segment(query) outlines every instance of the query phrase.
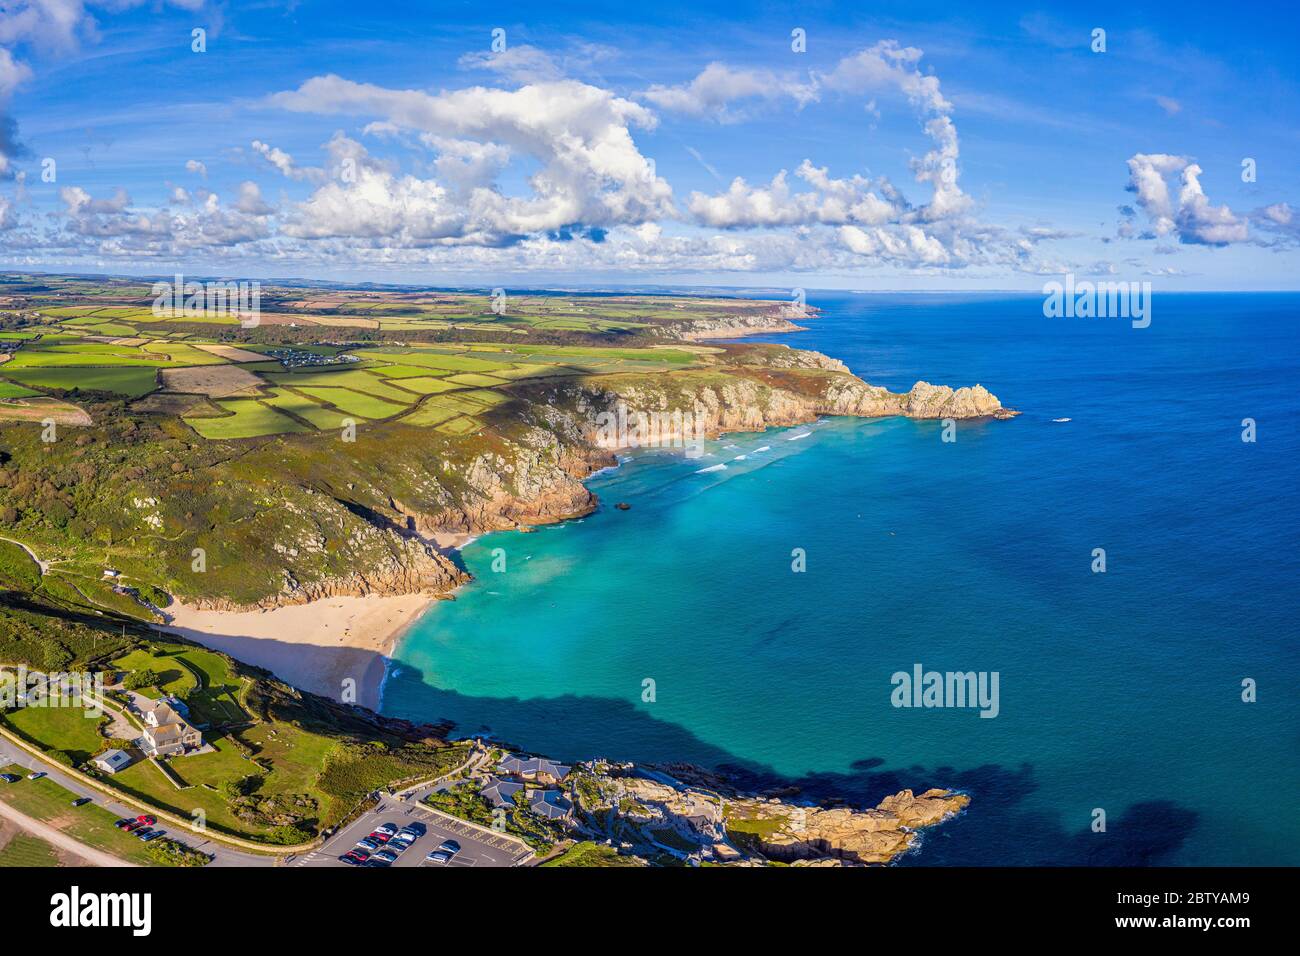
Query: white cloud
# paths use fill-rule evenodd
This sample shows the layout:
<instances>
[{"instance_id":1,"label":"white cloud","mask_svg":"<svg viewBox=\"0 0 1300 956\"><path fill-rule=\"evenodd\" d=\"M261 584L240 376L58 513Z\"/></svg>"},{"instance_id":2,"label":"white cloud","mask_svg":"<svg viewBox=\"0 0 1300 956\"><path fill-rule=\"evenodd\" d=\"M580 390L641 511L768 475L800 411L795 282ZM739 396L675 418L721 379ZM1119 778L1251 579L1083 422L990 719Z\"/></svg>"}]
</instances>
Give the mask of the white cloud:
<instances>
[{"instance_id":1,"label":"white cloud","mask_svg":"<svg viewBox=\"0 0 1300 956\"><path fill-rule=\"evenodd\" d=\"M482 51L464 54L457 63L460 67L466 69L483 69L498 73L511 82L519 83L552 82L563 78L564 70L550 54L529 45L510 46L501 52Z\"/></svg>"},{"instance_id":2,"label":"white cloud","mask_svg":"<svg viewBox=\"0 0 1300 956\"><path fill-rule=\"evenodd\" d=\"M793 72L780 74L764 69L737 69L715 62L710 64L688 84L673 86L656 84L638 95L663 109L716 120L723 123L740 121L750 116L750 110L733 108L733 103L742 102L772 104L785 99L792 100L801 108L818 98L817 83L810 79L801 79Z\"/></svg>"},{"instance_id":3,"label":"white cloud","mask_svg":"<svg viewBox=\"0 0 1300 956\"><path fill-rule=\"evenodd\" d=\"M832 179L825 168L816 168L806 159L796 172L812 189L794 194L788 184L786 170L780 171L767 187L751 187L741 178L735 178L727 192L713 196L692 192L688 209L700 224L716 228L746 228L817 224L839 225L849 223L877 225L897 218L902 210L892 198L892 189L884 179L876 183L857 175L847 179ZM877 188L891 198L880 198Z\"/></svg>"},{"instance_id":4,"label":"white cloud","mask_svg":"<svg viewBox=\"0 0 1300 956\"><path fill-rule=\"evenodd\" d=\"M290 154L278 148L258 140L252 140L251 145L252 149L278 170L285 177L293 180L300 181L321 182L324 178L324 170L312 167L301 167L296 164Z\"/></svg>"},{"instance_id":5,"label":"white cloud","mask_svg":"<svg viewBox=\"0 0 1300 956\"><path fill-rule=\"evenodd\" d=\"M530 84L513 91L475 87L437 94L360 84L331 75L308 80L298 90L275 94L271 102L296 112L374 116L398 128L419 132L426 144L441 150L441 172L460 187L472 186L467 201L450 204L445 184L380 172L366 166L353 182L330 182L305 204L299 228L309 235L377 235L387 231L406 234L419 242L434 239L490 245L565 227L600 228L656 220L674 215L671 189L639 151L632 138L631 127L653 128L656 119L645 107L600 88L572 80ZM483 184L488 173L497 170L505 158L518 154L529 156L541 166L530 178L531 196L508 196ZM378 224L365 222L366 214L378 215Z\"/></svg>"},{"instance_id":6,"label":"white cloud","mask_svg":"<svg viewBox=\"0 0 1300 956\"><path fill-rule=\"evenodd\" d=\"M893 89L900 91L926 119L924 129L936 146L912 164L917 182L928 182L934 190L930 203L921 209L921 219L938 220L960 215L969 210L971 202L958 185L959 146L956 128L951 118L952 104L943 96L938 76L921 74L918 64L924 52L914 47L902 47L894 40L884 40L844 58L830 73L817 77L826 89L854 94Z\"/></svg>"},{"instance_id":7,"label":"white cloud","mask_svg":"<svg viewBox=\"0 0 1300 956\"><path fill-rule=\"evenodd\" d=\"M1140 238L1177 237L1182 243L1220 246L1248 240L1247 219L1235 216L1227 205L1212 206L1199 181L1203 170L1187 157L1165 154L1139 154L1128 159L1130 179L1127 189L1137 195L1137 204L1149 219L1149 228ZM1171 194L1168 178L1176 173L1180 175L1180 186L1176 197ZM1135 232L1130 221L1121 226L1121 237Z\"/></svg>"}]
</instances>

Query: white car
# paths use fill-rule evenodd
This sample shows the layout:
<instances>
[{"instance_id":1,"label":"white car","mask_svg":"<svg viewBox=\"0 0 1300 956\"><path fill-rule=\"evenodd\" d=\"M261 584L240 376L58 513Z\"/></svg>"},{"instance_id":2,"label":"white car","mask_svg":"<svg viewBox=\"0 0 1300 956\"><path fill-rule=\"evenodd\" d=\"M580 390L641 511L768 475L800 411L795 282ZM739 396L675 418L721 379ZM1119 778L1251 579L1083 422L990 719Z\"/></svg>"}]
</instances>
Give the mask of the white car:
<instances>
[{"instance_id":1,"label":"white car","mask_svg":"<svg viewBox=\"0 0 1300 956\"><path fill-rule=\"evenodd\" d=\"M43 778L47 775L45 771L38 771L30 774L27 777L28 780L35 780Z\"/></svg>"}]
</instances>

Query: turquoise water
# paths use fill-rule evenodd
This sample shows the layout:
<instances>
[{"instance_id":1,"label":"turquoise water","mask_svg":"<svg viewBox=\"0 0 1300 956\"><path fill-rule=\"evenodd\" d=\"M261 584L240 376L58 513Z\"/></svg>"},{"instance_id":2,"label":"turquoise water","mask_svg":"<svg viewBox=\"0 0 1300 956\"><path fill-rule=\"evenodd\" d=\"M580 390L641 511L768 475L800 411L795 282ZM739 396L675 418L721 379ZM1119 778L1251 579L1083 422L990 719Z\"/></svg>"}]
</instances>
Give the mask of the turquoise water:
<instances>
[{"instance_id":1,"label":"turquoise water","mask_svg":"<svg viewBox=\"0 0 1300 956\"><path fill-rule=\"evenodd\" d=\"M870 803L899 788L961 787L975 797L970 813L930 834L907 863L1300 864L1300 693L1300 656L1295 619L1300 525L1296 504L1300 295L1157 295L1152 327L1138 331L1118 322L1043 319L1039 296L823 296L810 299L825 310L809 332L772 339L838 356L869 381L904 390L919 378L957 384L981 382L1024 415L1012 421L959 423L956 443L942 443L938 422L826 419L814 426L723 437L702 460L646 451L590 481L605 506L588 518L528 534L490 534L463 552L476 581L426 614L399 647L383 710L414 719L453 719L462 734L487 733L557 758L611 757L725 767L754 782L798 781L810 794ZM919 663L938 671L998 671L1000 715L982 720L974 709L895 709L890 675ZM1258 442L1241 442L1242 418L1258 419ZM1242 678L1258 681L1258 702L1241 702ZM1106 549L1107 573L1092 574L1092 550ZM1107 811L1107 832L1091 833L1094 807ZM791 572L791 549L806 550L807 571ZM506 573L490 570L496 548L505 550ZM655 680L656 700L642 701L644 679Z\"/></svg>"}]
</instances>

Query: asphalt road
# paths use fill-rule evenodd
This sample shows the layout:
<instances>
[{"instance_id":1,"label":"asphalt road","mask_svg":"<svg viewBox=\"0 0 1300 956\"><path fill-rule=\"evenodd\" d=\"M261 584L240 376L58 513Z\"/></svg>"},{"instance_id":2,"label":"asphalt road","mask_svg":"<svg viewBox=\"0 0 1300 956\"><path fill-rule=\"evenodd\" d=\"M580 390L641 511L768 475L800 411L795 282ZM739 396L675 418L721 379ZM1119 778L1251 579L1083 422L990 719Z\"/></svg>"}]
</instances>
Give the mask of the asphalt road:
<instances>
[{"instance_id":1,"label":"asphalt road","mask_svg":"<svg viewBox=\"0 0 1300 956\"><path fill-rule=\"evenodd\" d=\"M434 813L417 802L428 790L413 793L403 802L387 796L374 808L335 834L316 850L290 861L290 866L328 866L350 868L337 859L382 823L390 823L398 829L412 822L423 823L428 830L410 848L400 853L394 867L506 867L518 865L532 855L516 841L488 834L481 830ZM440 864L426 861L426 856L446 840L455 840L461 847L448 864Z\"/></svg>"},{"instance_id":2,"label":"asphalt road","mask_svg":"<svg viewBox=\"0 0 1300 956\"><path fill-rule=\"evenodd\" d=\"M59 765L39 759L4 738L0 738L0 765L17 764L31 771L44 770L51 779L78 796L90 797L98 805L106 808L117 816L134 818L144 812L109 798L100 792L82 784L63 771ZM210 866L273 866L277 861L275 857L240 851L211 840L204 839L191 831L178 829L163 821L159 824L166 832L164 836L213 856ZM85 857L87 848L77 851ZM23 786L25 780L11 786Z\"/></svg>"}]
</instances>

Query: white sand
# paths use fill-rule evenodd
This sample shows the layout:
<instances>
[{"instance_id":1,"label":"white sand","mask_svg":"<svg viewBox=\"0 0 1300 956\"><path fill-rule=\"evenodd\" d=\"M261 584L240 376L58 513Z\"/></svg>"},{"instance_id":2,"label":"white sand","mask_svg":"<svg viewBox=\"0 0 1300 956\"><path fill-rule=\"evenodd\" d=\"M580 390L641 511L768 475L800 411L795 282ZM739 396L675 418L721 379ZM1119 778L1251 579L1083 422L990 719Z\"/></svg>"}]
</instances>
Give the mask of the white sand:
<instances>
[{"instance_id":1,"label":"white sand","mask_svg":"<svg viewBox=\"0 0 1300 956\"><path fill-rule=\"evenodd\" d=\"M399 636L434 602L430 594L391 596L339 597L263 611L232 612L199 609L178 603L168 609L174 620L166 629L245 662L267 669L292 686L340 700L348 678L355 682L356 704L376 708L387 656L391 654Z\"/></svg>"}]
</instances>

